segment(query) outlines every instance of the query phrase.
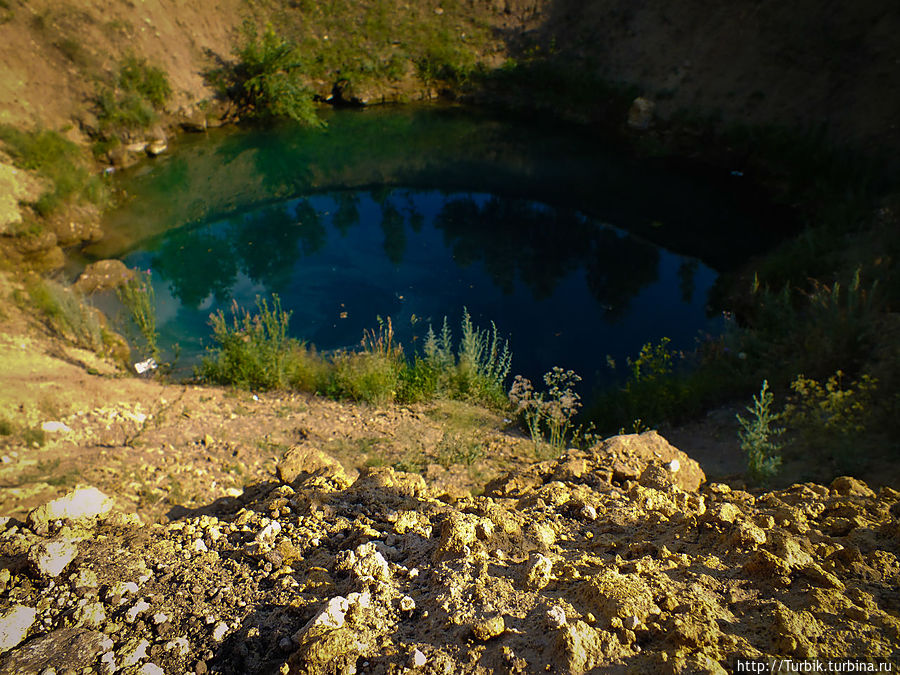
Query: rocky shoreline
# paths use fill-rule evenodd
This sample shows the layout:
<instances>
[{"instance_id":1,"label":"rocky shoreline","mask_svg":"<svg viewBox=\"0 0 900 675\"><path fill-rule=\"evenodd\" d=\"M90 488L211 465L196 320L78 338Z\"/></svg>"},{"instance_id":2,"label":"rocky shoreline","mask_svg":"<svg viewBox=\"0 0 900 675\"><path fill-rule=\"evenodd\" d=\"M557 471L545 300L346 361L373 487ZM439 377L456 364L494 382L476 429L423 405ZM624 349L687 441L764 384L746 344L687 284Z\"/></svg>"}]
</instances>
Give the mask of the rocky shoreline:
<instances>
[{"instance_id":1,"label":"rocky shoreline","mask_svg":"<svg viewBox=\"0 0 900 675\"><path fill-rule=\"evenodd\" d=\"M353 482L338 463L323 453L305 452L303 469L291 466L292 482L258 483L163 525L145 526L135 514L118 512L101 492L86 487L31 512L25 522L6 518L0 540L4 569L0 581L0 673L246 673L729 672L736 657L881 658L900 665L900 492L884 487L877 494L855 478L841 477L827 487L809 483L759 495L704 482L701 467L654 432L610 439L587 451L571 450L558 459L534 464L491 481L482 496L438 500L421 476L381 467L365 468Z\"/></svg>"}]
</instances>

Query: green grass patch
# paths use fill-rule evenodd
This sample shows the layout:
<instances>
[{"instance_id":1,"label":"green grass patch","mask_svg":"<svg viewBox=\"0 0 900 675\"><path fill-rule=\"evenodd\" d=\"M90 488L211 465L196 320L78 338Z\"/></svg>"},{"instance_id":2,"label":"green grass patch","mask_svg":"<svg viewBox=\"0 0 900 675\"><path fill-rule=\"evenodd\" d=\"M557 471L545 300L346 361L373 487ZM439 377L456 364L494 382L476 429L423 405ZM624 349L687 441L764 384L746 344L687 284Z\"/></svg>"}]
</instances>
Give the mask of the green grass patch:
<instances>
[{"instance_id":1,"label":"green grass patch","mask_svg":"<svg viewBox=\"0 0 900 675\"><path fill-rule=\"evenodd\" d=\"M52 280L35 278L30 280L26 287L31 306L39 312L50 329L79 347L105 355L114 342L113 336L107 329L102 314L94 308L86 304L83 298L71 288Z\"/></svg>"},{"instance_id":2,"label":"green grass patch","mask_svg":"<svg viewBox=\"0 0 900 675\"><path fill-rule=\"evenodd\" d=\"M17 166L24 169L34 171L51 182L52 188L40 196L32 206L39 215L48 216L60 208L66 201L71 199L87 201L102 205L108 202L108 190L99 177L91 174L86 154L80 147L55 131L43 129L23 131L8 125L0 125L0 138Z\"/></svg>"},{"instance_id":3,"label":"green grass patch","mask_svg":"<svg viewBox=\"0 0 900 675\"><path fill-rule=\"evenodd\" d=\"M306 124L322 124L315 112L314 100L329 98L335 89L346 102L365 97L364 92L378 92L397 83L404 83L402 90L413 93L426 87L457 89L479 70L484 55L495 49L491 30L472 18L466 7L457 2L396 4L390 0L370 0L360 3L349 0L327 0L323 2L296 2L289 11L276 12L277 32L270 24L262 29L248 21L240 32L234 52L237 62L233 68L221 68L208 73L209 80L224 94L239 102L249 115L259 117L288 117Z\"/></svg>"}]
</instances>

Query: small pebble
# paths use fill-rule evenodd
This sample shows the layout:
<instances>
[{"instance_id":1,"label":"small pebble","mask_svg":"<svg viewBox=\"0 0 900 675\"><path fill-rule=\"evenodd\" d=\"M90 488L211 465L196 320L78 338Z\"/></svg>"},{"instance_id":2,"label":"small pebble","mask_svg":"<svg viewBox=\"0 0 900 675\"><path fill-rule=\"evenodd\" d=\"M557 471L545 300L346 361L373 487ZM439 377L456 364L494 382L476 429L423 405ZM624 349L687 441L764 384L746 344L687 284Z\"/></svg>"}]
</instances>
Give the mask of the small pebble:
<instances>
[{"instance_id":1,"label":"small pebble","mask_svg":"<svg viewBox=\"0 0 900 675\"><path fill-rule=\"evenodd\" d=\"M547 611L547 618L549 626L554 629L558 629L561 628L567 624L567 618L564 610L561 606L557 605L548 610Z\"/></svg>"},{"instance_id":2,"label":"small pebble","mask_svg":"<svg viewBox=\"0 0 900 675\"><path fill-rule=\"evenodd\" d=\"M410 658L410 663L412 667L417 668L423 667L427 663L427 659L423 652L422 653L419 649L415 649L412 654Z\"/></svg>"},{"instance_id":3,"label":"small pebble","mask_svg":"<svg viewBox=\"0 0 900 675\"><path fill-rule=\"evenodd\" d=\"M228 631L228 627L226 623L220 621L216 626L213 631L213 639L217 642L222 641Z\"/></svg>"}]
</instances>

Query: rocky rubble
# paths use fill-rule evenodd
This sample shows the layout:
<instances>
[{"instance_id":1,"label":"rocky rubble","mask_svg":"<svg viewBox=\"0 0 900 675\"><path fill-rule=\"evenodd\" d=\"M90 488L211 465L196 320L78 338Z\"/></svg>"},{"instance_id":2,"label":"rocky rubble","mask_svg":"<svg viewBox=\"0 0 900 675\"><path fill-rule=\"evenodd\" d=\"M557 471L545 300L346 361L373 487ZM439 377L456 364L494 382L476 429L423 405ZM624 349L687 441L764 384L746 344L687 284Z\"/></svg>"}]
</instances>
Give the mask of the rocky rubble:
<instances>
[{"instance_id":1,"label":"rocky rubble","mask_svg":"<svg viewBox=\"0 0 900 675\"><path fill-rule=\"evenodd\" d=\"M0 673L435 673L616 671L673 673L729 671L734 657L872 657L900 662L900 565L900 493L887 487L874 494L863 482L844 476L827 487L809 484L757 495L720 484L706 485L698 465L655 433L613 438L588 451L574 451L494 480L482 496L437 500L421 476L383 467L367 468L353 482L337 463L305 447L280 474L292 482L253 485L239 498L227 497L165 525L144 526L138 517L109 509L104 497L89 489L34 511L25 523L7 518L0 539Z\"/></svg>"}]
</instances>

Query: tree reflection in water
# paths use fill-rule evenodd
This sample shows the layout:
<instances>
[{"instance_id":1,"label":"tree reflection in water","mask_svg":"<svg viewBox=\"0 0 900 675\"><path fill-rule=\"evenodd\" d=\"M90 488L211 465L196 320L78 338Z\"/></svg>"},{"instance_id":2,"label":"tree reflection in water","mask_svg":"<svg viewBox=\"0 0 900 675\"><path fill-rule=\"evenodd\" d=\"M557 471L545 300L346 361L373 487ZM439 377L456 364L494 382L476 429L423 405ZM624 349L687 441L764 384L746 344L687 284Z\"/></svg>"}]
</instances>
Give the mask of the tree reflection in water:
<instances>
[{"instance_id":1,"label":"tree reflection in water","mask_svg":"<svg viewBox=\"0 0 900 675\"><path fill-rule=\"evenodd\" d=\"M433 222L457 266L465 269L480 263L496 288L507 294L513 293L517 280L530 290L535 301L550 298L563 278L584 267L593 298L614 318L627 312L630 300L645 287L658 281L659 251L655 246L597 223L572 210L503 197L445 194ZM226 301L239 271L274 293L287 284L296 265L305 258L317 255L328 245L328 222L341 239L361 224L360 193L339 193L328 196L326 208L317 210L308 199L270 206L231 218L223 225L179 230L167 236L154 259L154 265L171 285L172 292L185 306L196 307L212 293L219 302ZM380 190L368 194L377 209L377 225L383 233L383 253L393 266L403 265L408 245L407 231L420 234L427 220L415 203L413 191ZM685 302L690 302L697 262L684 260L680 269L680 284Z\"/></svg>"}]
</instances>

